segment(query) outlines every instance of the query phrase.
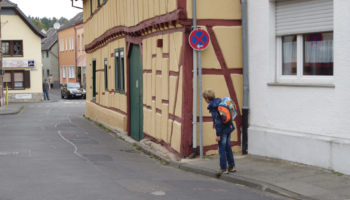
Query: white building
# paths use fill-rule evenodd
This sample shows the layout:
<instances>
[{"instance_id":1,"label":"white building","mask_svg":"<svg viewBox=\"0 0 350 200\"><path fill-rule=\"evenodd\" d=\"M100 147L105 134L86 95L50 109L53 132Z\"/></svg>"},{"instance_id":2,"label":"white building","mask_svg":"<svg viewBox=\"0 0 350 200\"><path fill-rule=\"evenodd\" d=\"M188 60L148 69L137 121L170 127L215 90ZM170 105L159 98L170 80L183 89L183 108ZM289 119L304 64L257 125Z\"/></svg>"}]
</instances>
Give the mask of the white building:
<instances>
[{"instance_id":1,"label":"white building","mask_svg":"<svg viewBox=\"0 0 350 200\"><path fill-rule=\"evenodd\" d=\"M41 39L45 37L45 35L39 31L20 9L17 5L8 0L2 0L1 5L1 36L2 58L2 66L4 71L3 80L3 84L4 88L8 87L8 96L9 102L37 102L41 101L43 97L42 88L42 76Z\"/></svg>"},{"instance_id":2,"label":"white building","mask_svg":"<svg viewBox=\"0 0 350 200\"><path fill-rule=\"evenodd\" d=\"M350 34L350 0L248 0L249 85L250 95L249 99L250 114L248 134L248 150L250 154L254 154L298 162L330 169L350 175Z\"/></svg>"}]
</instances>

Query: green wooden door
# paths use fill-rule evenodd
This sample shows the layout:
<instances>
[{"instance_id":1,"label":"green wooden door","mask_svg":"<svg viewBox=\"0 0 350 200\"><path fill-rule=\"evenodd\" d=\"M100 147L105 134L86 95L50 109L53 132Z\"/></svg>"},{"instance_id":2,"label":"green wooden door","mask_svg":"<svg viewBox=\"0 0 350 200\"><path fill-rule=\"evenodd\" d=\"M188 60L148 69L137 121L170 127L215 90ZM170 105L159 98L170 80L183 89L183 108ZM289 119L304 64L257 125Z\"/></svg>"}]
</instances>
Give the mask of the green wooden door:
<instances>
[{"instance_id":1,"label":"green wooden door","mask_svg":"<svg viewBox=\"0 0 350 200\"><path fill-rule=\"evenodd\" d=\"M92 80L93 84L92 82L93 88L93 98L97 97L96 96L96 60L93 60L92 63Z\"/></svg>"},{"instance_id":2,"label":"green wooden door","mask_svg":"<svg viewBox=\"0 0 350 200\"><path fill-rule=\"evenodd\" d=\"M142 95L143 89L142 68L142 64L140 50L139 46L135 45L131 45L130 58L129 56L130 70L130 83L129 81L130 87L130 133L131 137L138 141L143 139L143 100Z\"/></svg>"}]
</instances>

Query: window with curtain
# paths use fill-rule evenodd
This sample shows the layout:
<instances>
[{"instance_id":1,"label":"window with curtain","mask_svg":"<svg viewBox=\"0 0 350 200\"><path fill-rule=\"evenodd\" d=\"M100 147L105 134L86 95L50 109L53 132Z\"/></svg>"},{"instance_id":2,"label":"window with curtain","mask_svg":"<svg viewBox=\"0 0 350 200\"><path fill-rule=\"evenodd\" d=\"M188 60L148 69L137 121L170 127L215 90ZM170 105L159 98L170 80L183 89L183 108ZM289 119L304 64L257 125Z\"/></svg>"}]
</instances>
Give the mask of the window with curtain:
<instances>
[{"instance_id":1,"label":"window with curtain","mask_svg":"<svg viewBox=\"0 0 350 200\"><path fill-rule=\"evenodd\" d=\"M303 40L304 44L304 52L303 57L304 55L303 70L303 75L313 75L328 76L333 75L333 33L313 33L311 34L304 34Z\"/></svg>"},{"instance_id":2,"label":"window with curtain","mask_svg":"<svg viewBox=\"0 0 350 200\"><path fill-rule=\"evenodd\" d=\"M9 71L5 71L3 78L3 84L5 89L6 85L7 85L9 89L22 89L27 88L30 86L25 86L25 79L24 72L26 71L20 70L13 70ZM28 80L26 81L29 81L29 77L27 77Z\"/></svg>"},{"instance_id":3,"label":"window with curtain","mask_svg":"<svg viewBox=\"0 0 350 200\"><path fill-rule=\"evenodd\" d=\"M67 67L62 67L62 77L65 78L66 78L66 69L65 68Z\"/></svg>"},{"instance_id":4,"label":"window with curtain","mask_svg":"<svg viewBox=\"0 0 350 200\"><path fill-rule=\"evenodd\" d=\"M326 32L324 33L318 33L302 34L287 36L282 36L282 75L290 75L309 76L333 76L333 32Z\"/></svg>"},{"instance_id":5,"label":"window with curtain","mask_svg":"<svg viewBox=\"0 0 350 200\"><path fill-rule=\"evenodd\" d=\"M70 66L69 68L68 66L68 70L69 76L67 77L71 78L75 78L75 67L74 66Z\"/></svg>"},{"instance_id":6,"label":"window with curtain","mask_svg":"<svg viewBox=\"0 0 350 200\"><path fill-rule=\"evenodd\" d=\"M289 81L292 83L332 83L334 71L333 58L333 0L310 0L306 1L296 0L284 0L282 1L275 1L275 24L276 44L277 80L282 81Z\"/></svg>"},{"instance_id":7,"label":"window with curtain","mask_svg":"<svg viewBox=\"0 0 350 200\"><path fill-rule=\"evenodd\" d=\"M23 56L23 41L21 40L12 40L14 41L7 40L3 40L2 43L2 48L3 56L6 57L19 57Z\"/></svg>"}]
</instances>

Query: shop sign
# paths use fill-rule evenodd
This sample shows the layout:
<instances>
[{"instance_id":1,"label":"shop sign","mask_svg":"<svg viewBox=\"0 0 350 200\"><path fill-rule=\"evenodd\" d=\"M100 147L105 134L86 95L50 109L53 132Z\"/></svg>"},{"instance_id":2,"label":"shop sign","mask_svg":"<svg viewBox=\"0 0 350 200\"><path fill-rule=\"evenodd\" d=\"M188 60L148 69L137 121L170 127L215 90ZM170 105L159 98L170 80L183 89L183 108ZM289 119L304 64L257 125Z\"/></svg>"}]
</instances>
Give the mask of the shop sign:
<instances>
[{"instance_id":1,"label":"shop sign","mask_svg":"<svg viewBox=\"0 0 350 200\"><path fill-rule=\"evenodd\" d=\"M35 67L35 61L33 60L3 60L3 64L2 62L4 68L30 68Z\"/></svg>"},{"instance_id":2,"label":"shop sign","mask_svg":"<svg viewBox=\"0 0 350 200\"><path fill-rule=\"evenodd\" d=\"M27 99L32 99L32 94L15 94L15 99L21 99L22 100L26 99L29 100Z\"/></svg>"}]
</instances>

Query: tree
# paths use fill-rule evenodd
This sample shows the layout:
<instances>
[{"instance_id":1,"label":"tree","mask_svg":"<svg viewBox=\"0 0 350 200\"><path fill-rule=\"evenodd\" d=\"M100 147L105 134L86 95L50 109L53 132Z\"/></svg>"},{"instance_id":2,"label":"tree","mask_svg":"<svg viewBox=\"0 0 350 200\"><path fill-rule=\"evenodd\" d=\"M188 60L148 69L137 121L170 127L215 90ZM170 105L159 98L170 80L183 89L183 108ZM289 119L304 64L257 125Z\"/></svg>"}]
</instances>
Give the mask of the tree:
<instances>
[{"instance_id":1,"label":"tree","mask_svg":"<svg viewBox=\"0 0 350 200\"><path fill-rule=\"evenodd\" d=\"M68 21L66 18L62 17L60 19L54 18L56 17L50 18L45 17L41 18L37 17L32 17L30 16L28 17L39 30L49 30L47 29L52 28L55 23L58 22L62 25Z\"/></svg>"},{"instance_id":2,"label":"tree","mask_svg":"<svg viewBox=\"0 0 350 200\"><path fill-rule=\"evenodd\" d=\"M31 20L36 27L40 30L44 30L42 29L47 30L44 24L38 19L34 19L36 18L32 19Z\"/></svg>"}]
</instances>

